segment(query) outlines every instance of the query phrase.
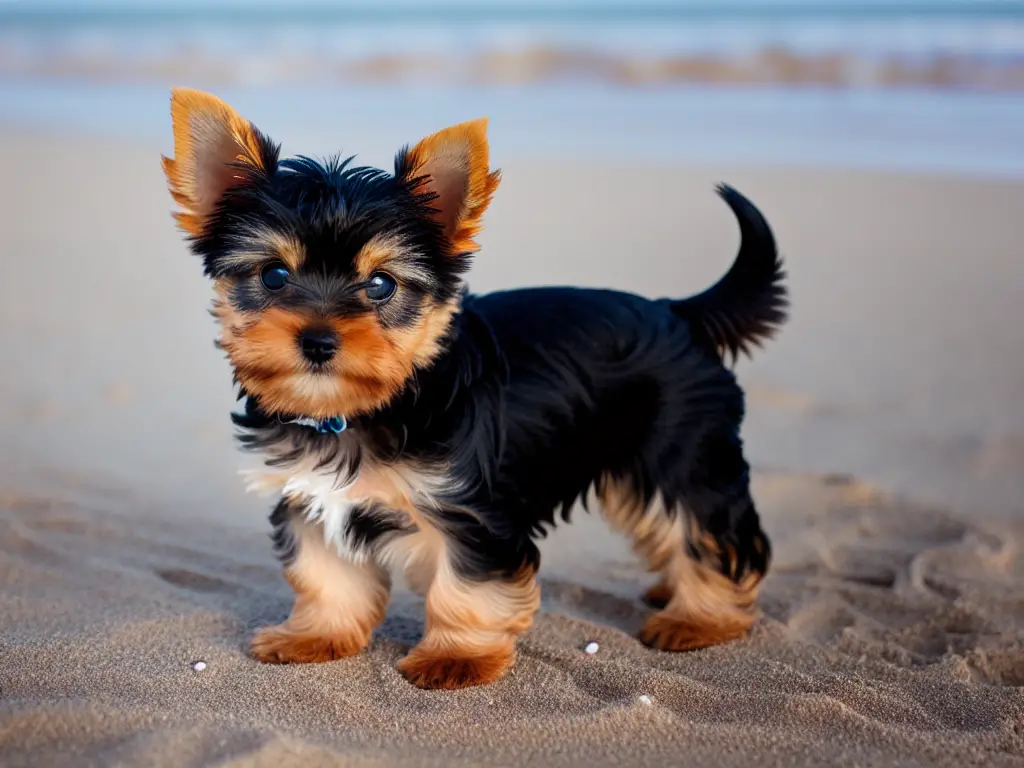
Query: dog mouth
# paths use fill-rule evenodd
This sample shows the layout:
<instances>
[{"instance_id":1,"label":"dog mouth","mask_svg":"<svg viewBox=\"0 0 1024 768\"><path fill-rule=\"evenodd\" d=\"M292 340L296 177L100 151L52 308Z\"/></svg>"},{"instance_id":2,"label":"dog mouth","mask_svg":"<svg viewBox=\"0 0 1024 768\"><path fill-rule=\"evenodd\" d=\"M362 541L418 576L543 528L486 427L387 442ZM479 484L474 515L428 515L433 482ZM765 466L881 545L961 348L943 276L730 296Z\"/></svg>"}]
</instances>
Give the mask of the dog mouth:
<instances>
[{"instance_id":1,"label":"dog mouth","mask_svg":"<svg viewBox=\"0 0 1024 768\"><path fill-rule=\"evenodd\" d=\"M312 362L308 362L300 369L300 373L308 374L315 377L320 378L336 375L336 372L330 362L318 363Z\"/></svg>"}]
</instances>

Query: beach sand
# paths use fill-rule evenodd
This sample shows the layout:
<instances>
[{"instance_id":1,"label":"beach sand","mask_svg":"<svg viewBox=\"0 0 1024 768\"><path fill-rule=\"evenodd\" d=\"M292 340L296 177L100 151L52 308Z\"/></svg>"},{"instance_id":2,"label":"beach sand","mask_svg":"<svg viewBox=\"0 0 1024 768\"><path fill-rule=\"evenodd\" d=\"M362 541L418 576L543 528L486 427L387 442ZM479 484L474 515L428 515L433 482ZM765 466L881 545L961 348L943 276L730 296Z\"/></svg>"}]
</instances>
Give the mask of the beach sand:
<instances>
[{"instance_id":1,"label":"beach sand","mask_svg":"<svg viewBox=\"0 0 1024 768\"><path fill-rule=\"evenodd\" d=\"M727 180L758 203L775 229L791 275L793 318L780 337L737 371L750 396L745 438L756 473L754 491L777 555L763 591L763 617L748 640L683 655L653 652L633 638L646 612L637 597L652 580L598 518L579 513L543 543L543 608L511 675L496 685L456 692L423 692L406 683L394 666L421 631L422 601L400 591L367 653L321 666L264 666L245 655L250 632L287 615L291 594L270 551L266 500L243 495L227 412L234 406L228 366L213 348L208 286L172 225L156 146L6 132L0 142L3 299L0 305L0 760L3 765L622 765L1024 765L1024 420L1020 312L1024 275L1020 246L1024 184L881 174L711 168L627 168L601 161L553 166L509 157L470 284L477 290L543 283L577 283L680 296L702 289L729 266L738 232L711 185Z\"/></svg>"}]
</instances>

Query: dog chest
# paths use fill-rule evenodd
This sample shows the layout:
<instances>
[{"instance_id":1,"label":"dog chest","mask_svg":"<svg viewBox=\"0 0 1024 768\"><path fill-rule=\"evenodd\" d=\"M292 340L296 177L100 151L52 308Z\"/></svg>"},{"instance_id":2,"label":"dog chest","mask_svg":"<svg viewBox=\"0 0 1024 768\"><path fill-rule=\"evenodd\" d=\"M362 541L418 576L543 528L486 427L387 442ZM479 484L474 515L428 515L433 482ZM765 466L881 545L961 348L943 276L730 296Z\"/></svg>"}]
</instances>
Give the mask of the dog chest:
<instances>
[{"instance_id":1,"label":"dog chest","mask_svg":"<svg viewBox=\"0 0 1024 768\"><path fill-rule=\"evenodd\" d=\"M364 518L370 515L387 516L389 526L412 530L420 525L413 498L423 496L426 503L431 503L431 488L427 476L400 465L382 465L365 457L354 472L339 471L339 463L334 461L322 467L319 457L313 456L280 468L266 466L244 472L249 491L284 497L303 515L306 522L322 529L325 542L342 556L357 558L362 554L353 544L351 533L353 514Z\"/></svg>"}]
</instances>

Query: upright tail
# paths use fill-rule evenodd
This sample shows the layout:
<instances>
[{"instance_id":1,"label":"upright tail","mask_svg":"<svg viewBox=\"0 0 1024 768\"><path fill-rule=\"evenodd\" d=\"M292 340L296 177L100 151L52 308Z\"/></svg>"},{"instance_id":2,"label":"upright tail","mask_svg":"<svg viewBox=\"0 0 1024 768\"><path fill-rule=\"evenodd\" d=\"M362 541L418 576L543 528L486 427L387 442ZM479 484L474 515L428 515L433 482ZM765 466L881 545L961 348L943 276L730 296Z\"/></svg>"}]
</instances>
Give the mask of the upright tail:
<instances>
[{"instance_id":1,"label":"upright tail","mask_svg":"<svg viewBox=\"0 0 1024 768\"><path fill-rule=\"evenodd\" d=\"M695 329L724 359L730 356L735 360L741 353L750 356L754 347L759 347L774 335L787 318L788 298L783 282L785 272L769 225L755 205L734 189L721 184L716 190L734 212L740 226L741 242L737 257L728 272L715 284L703 292L689 298L673 302L670 306L676 315L692 323Z\"/></svg>"}]
</instances>

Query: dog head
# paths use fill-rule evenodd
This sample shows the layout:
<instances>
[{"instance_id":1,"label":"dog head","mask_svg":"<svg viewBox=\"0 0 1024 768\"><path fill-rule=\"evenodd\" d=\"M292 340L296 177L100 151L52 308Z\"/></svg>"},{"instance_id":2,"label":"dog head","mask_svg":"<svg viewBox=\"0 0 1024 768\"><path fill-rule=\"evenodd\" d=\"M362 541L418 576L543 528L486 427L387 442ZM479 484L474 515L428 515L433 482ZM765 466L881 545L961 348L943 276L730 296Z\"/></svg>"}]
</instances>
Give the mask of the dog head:
<instances>
[{"instance_id":1,"label":"dog head","mask_svg":"<svg viewBox=\"0 0 1024 768\"><path fill-rule=\"evenodd\" d=\"M485 118L445 129L396 154L394 173L353 165L350 158L317 162L306 157L279 160L279 147L221 100L202 92L176 88L171 99L175 157L162 160L172 196L181 208L174 215L216 286L213 313L221 325L219 344L226 352L240 384L268 413L301 415L319 419L365 413L384 405L403 389L418 367L427 366L438 354L458 304L463 275L478 244L473 241L501 176L490 170Z\"/></svg>"}]
</instances>

